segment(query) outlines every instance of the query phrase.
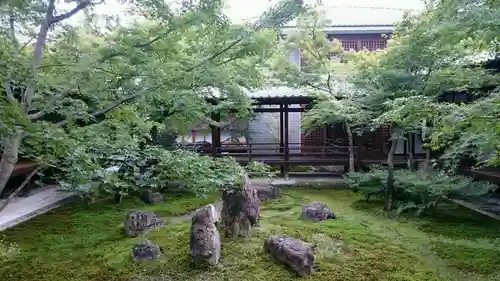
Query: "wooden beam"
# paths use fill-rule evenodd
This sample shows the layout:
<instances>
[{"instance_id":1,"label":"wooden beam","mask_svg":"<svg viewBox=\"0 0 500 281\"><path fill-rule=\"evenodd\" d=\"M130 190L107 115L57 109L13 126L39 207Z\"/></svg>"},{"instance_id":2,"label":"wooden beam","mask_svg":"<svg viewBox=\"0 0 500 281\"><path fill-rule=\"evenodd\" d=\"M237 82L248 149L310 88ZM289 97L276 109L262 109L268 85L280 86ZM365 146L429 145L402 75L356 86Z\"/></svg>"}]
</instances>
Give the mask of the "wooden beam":
<instances>
[{"instance_id":1,"label":"wooden beam","mask_svg":"<svg viewBox=\"0 0 500 281\"><path fill-rule=\"evenodd\" d=\"M289 165L288 163L290 159L289 158L289 105L285 103L284 108L284 159L285 163L284 170L284 176L285 180L288 180L288 171Z\"/></svg>"},{"instance_id":2,"label":"wooden beam","mask_svg":"<svg viewBox=\"0 0 500 281\"><path fill-rule=\"evenodd\" d=\"M261 113L278 113L282 112L281 106L280 104L280 108L263 108L257 107L253 109L254 112ZM305 112L309 109L307 108L289 108L289 112Z\"/></svg>"}]
</instances>

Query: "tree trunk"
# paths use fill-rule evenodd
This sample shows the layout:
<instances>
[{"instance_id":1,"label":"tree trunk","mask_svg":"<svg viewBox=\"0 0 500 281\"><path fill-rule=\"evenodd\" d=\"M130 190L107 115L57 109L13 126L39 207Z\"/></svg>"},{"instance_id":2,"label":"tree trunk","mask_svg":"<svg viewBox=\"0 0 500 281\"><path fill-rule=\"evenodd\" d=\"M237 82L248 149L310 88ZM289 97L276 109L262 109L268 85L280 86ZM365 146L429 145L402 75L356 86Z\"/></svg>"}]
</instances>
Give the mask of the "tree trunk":
<instances>
[{"instance_id":1,"label":"tree trunk","mask_svg":"<svg viewBox=\"0 0 500 281\"><path fill-rule=\"evenodd\" d=\"M355 172L355 165L354 148L354 144L353 135L350 127L348 123L349 122L344 122L345 127L348 139L348 143L349 163L349 172Z\"/></svg>"},{"instance_id":2,"label":"tree trunk","mask_svg":"<svg viewBox=\"0 0 500 281\"><path fill-rule=\"evenodd\" d=\"M0 212L6 207L11 200L17 196L30 181L34 175L35 175L40 171L42 170L42 167L38 167L33 170L18 187L15 191L10 194L7 199L1 200L0 201Z\"/></svg>"},{"instance_id":3,"label":"tree trunk","mask_svg":"<svg viewBox=\"0 0 500 281\"><path fill-rule=\"evenodd\" d=\"M252 227L258 225L258 221L260 216L260 199L259 201L257 190L250 186L248 175L245 173L242 186L238 187L233 187L223 192L223 206L221 214L222 224L223 222L226 237L234 236L243 237L247 237L251 236Z\"/></svg>"},{"instance_id":4,"label":"tree trunk","mask_svg":"<svg viewBox=\"0 0 500 281\"><path fill-rule=\"evenodd\" d=\"M429 149L425 149L425 158L423 166L423 168L425 172L429 171L430 167L430 160L431 154L430 156L430 151Z\"/></svg>"},{"instance_id":5,"label":"tree trunk","mask_svg":"<svg viewBox=\"0 0 500 281\"><path fill-rule=\"evenodd\" d=\"M430 151L429 149L425 149L425 159L423 165L423 170L427 172L428 170L429 172L430 160ZM427 135L427 123L425 119L423 120L422 121L422 143L426 143L425 142Z\"/></svg>"},{"instance_id":6,"label":"tree trunk","mask_svg":"<svg viewBox=\"0 0 500 281\"><path fill-rule=\"evenodd\" d=\"M391 142L391 146L390 151L389 151L387 160L388 168L387 187L385 199L384 204L384 210L389 212L392 208L392 203L394 195L394 167L393 160L394 156L397 146L397 139L393 139Z\"/></svg>"},{"instance_id":7,"label":"tree trunk","mask_svg":"<svg viewBox=\"0 0 500 281\"><path fill-rule=\"evenodd\" d=\"M33 55L32 64L32 77L28 80L28 84L22 96L22 104L27 114L31 106L31 103L36 86L36 81L39 71L39 67L42 61L44 47L46 43L48 31L52 20L55 7L55 0L51 0L48 4L45 19L42 23L38 34ZM3 190L12 173L17 162L18 155L22 140L23 131L17 128L15 132L4 140L4 149L0 163L0 195ZM15 33L10 35L15 39Z\"/></svg>"},{"instance_id":8,"label":"tree trunk","mask_svg":"<svg viewBox=\"0 0 500 281\"><path fill-rule=\"evenodd\" d=\"M18 160L18 155L20 146L22 139L22 130L17 129L13 134L9 136L4 139L4 144L2 157L0 161L0 195L1 195L13 171Z\"/></svg>"}]
</instances>

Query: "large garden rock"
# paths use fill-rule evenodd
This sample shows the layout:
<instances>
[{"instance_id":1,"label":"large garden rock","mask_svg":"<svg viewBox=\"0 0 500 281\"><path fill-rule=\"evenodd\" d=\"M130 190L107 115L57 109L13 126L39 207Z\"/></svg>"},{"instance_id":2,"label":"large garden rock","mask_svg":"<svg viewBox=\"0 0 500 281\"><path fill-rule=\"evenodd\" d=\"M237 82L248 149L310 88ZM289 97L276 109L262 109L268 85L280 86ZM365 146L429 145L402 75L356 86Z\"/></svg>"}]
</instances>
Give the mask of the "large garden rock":
<instances>
[{"instance_id":1,"label":"large garden rock","mask_svg":"<svg viewBox=\"0 0 500 281\"><path fill-rule=\"evenodd\" d=\"M225 190L222 195L223 205L221 216L224 227L226 237L232 236L247 237L251 236L251 231L253 226L257 226L259 224L260 212L260 201L257 190L250 185L250 181L247 174L245 174L242 185Z\"/></svg>"},{"instance_id":2,"label":"large garden rock","mask_svg":"<svg viewBox=\"0 0 500 281\"><path fill-rule=\"evenodd\" d=\"M164 225L164 219L156 214L152 212L146 211L135 210L129 212L126 216L124 223L124 229L127 235L134 237L145 234L156 228L158 228Z\"/></svg>"},{"instance_id":3,"label":"large garden rock","mask_svg":"<svg viewBox=\"0 0 500 281\"><path fill-rule=\"evenodd\" d=\"M316 222L328 219L334 219L336 218L333 212L331 212L331 211L326 204L318 202L315 202L304 205L302 209L302 218L308 219L312 220Z\"/></svg>"},{"instance_id":4,"label":"large garden rock","mask_svg":"<svg viewBox=\"0 0 500 281\"><path fill-rule=\"evenodd\" d=\"M133 262L136 262L142 260L150 260L157 259L161 256L162 250L160 246L148 240L143 240L138 242L133 246L132 253L132 258Z\"/></svg>"},{"instance_id":5,"label":"large garden rock","mask_svg":"<svg viewBox=\"0 0 500 281\"><path fill-rule=\"evenodd\" d=\"M157 192L147 189L141 191L140 196L143 201L148 204L156 204L164 202L164 199L161 193Z\"/></svg>"},{"instance_id":6,"label":"large garden rock","mask_svg":"<svg viewBox=\"0 0 500 281\"><path fill-rule=\"evenodd\" d=\"M259 200L263 201L264 200L269 200L276 199L280 197L280 192L279 188L270 184L268 185L253 185L251 186L257 190L257 192Z\"/></svg>"},{"instance_id":7,"label":"large garden rock","mask_svg":"<svg viewBox=\"0 0 500 281\"><path fill-rule=\"evenodd\" d=\"M314 249L313 245L292 237L283 235L276 235L267 239L264 244L264 250L272 255L273 258L285 264L301 276L311 275L314 271L313 267L315 262Z\"/></svg>"},{"instance_id":8,"label":"large garden rock","mask_svg":"<svg viewBox=\"0 0 500 281\"><path fill-rule=\"evenodd\" d=\"M192 218L192 222L190 230L190 252L193 263L200 265L215 265L219 263L221 247L220 235L216 225L219 215L214 205L210 204L196 212Z\"/></svg>"}]
</instances>

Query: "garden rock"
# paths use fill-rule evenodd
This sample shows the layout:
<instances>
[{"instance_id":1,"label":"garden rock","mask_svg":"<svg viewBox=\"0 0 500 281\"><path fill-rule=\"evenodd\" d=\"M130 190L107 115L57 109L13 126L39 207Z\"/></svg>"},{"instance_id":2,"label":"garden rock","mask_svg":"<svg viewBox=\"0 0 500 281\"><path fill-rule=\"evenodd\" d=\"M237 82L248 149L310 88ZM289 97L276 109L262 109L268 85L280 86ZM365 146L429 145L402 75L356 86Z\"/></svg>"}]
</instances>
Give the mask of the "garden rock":
<instances>
[{"instance_id":1,"label":"garden rock","mask_svg":"<svg viewBox=\"0 0 500 281\"><path fill-rule=\"evenodd\" d=\"M196 212L192 218L192 222L190 230L190 252L192 261L197 265L216 265L219 263L221 247L220 235L218 230L215 225L219 216L217 211L214 205L210 204Z\"/></svg>"},{"instance_id":2,"label":"garden rock","mask_svg":"<svg viewBox=\"0 0 500 281\"><path fill-rule=\"evenodd\" d=\"M259 200L269 200L276 199L280 197L280 192L279 188L272 185L252 185L252 187L256 189L258 194Z\"/></svg>"},{"instance_id":3,"label":"garden rock","mask_svg":"<svg viewBox=\"0 0 500 281\"><path fill-rule=\"evenodd\" d=\"M224 191L222 196L223 204L221 215L222 223L223 223L226 237L232 236L247 237L251 236L252 228L254 226L258 226L260 217L260 201L257 190L250 185L250 181L247 174L245 174L242 186L234 187Z\"/></svg>"},{"instance_id":4,"label":"garden rock","mask_svg":"<svg viewBox=\"0 0 500 281\"><path fill-rule=\"evenodd\" d=\"M147 190L142 190L140 196L143 201L148 204L156 204L164 202L164 199L161 193L146 189Z\"/></svg>"},{"instance_id":5,"label":"garden rock","mask_svg":"<svg viewBox=\"0 0 500 281\"><path fill-rule=\"evenodd\" d=\"M164 225L164 219L153 212L135 210L129 212L126 216L124 223L124 227L125 233L129 236L136 237L140 235L143 235L147 233L156 228L158 228Z\"/></svg>"},{"instance_id":6,"label":"garden rock","mask_svg":"<svg viewBox=\"0 0 500 281\"><path fill-rule=\"evenodd\" d=\"M272 255L273 258L287 265L294 271L301 276L311 275L314 271L313 267L315 262L314 249L313 245L292 237L284 235L273 235L264 242L264 250Z\"/></svg>"},{"instance_id":7,"label":"garden rock","mask_svg":"<svg viewBox=\"0 0 500 281\"><path fill-rule=\"evenodd\" d=\"M302 218L312 220L316 222L328 219L334 219L336 218L334 214L333 214L326 204L318 202L315 202L304 205L302 209Z\"/></svg>"},{"instance_id":8,"label":"garden rock","mask_svg":"<svg viewBox=\"0 0 500 281\"><path fill-rule=\"evenodd\" d=\"M148 240L143 240L138 242L133 246L132 253L132 258L133 262L135 262L143 260L151 260L158 259L163 251L162 250L160 246Z\"/></svg>"}]
</instances>

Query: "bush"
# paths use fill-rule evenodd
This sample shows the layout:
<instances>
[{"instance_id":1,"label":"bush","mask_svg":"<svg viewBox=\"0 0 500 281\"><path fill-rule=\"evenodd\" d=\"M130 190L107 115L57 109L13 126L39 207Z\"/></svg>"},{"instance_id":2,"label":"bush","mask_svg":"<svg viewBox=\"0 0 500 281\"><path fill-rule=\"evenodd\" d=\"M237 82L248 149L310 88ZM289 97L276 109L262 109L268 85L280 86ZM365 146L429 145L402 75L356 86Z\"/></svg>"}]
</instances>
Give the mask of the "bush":
<instances>
[{"instance_id":1,"label":"bush","mask_svg":"<svg viewBox=\"0 0 500 281\"><path fill-rule=\"evenodd\" d=\"M194 152L179 149L169 150L159 146L147 146L143 149L130 151L126 154L107 162L107 167L114 166L119 167L118 171L110 171L101 167L95 170L91 181L82 182L60 181L67 190L75 192L85 198L93 199L103 192L114 195L118 202L124 196L136 192L140 189L168 190L168 183L174 181L182 182L181 188L185 191L200 196L204 196L211 192L225 187L238 180L242 170L241 166L232 158L213 158L209 156L204 156ZM78 178L69 176L69 180Z\"/></svg>"},{"instance_id":2,"label":"bush","mask_svg":"<svg viewBox=\"0 0 500 281\"><path fill-rule=\"evenodd\" d=\"M483 195L494 190L495 185L487 182L475 182L469 177L457 175L451 175L441 171L434 171L428 172L404 170L395 170L394 173L395 182L394 183L395 193L393 197L394 206L398 206L397 215L409 210L415 210L418 215L430 209L435 208L440 201L461 197L475 197ZM387 170L378 167L368 172L360 172L348 173L345 177L348 184L353 190L362 192L368 201L373 196L385 197L387 183Z\"/></svg>"},{"instance_id":3,"label":"bush","mask_svg":"<svg viewBox=\"0 0 500 281\"><path fill-rule=\"evenodd\" d=\"M278 173L273 166L267 164L262 162L254 161L249 163L248 163L245 168L246 171L258 177L270 178L275 177Z\"/></svg>"}]
</instances>

